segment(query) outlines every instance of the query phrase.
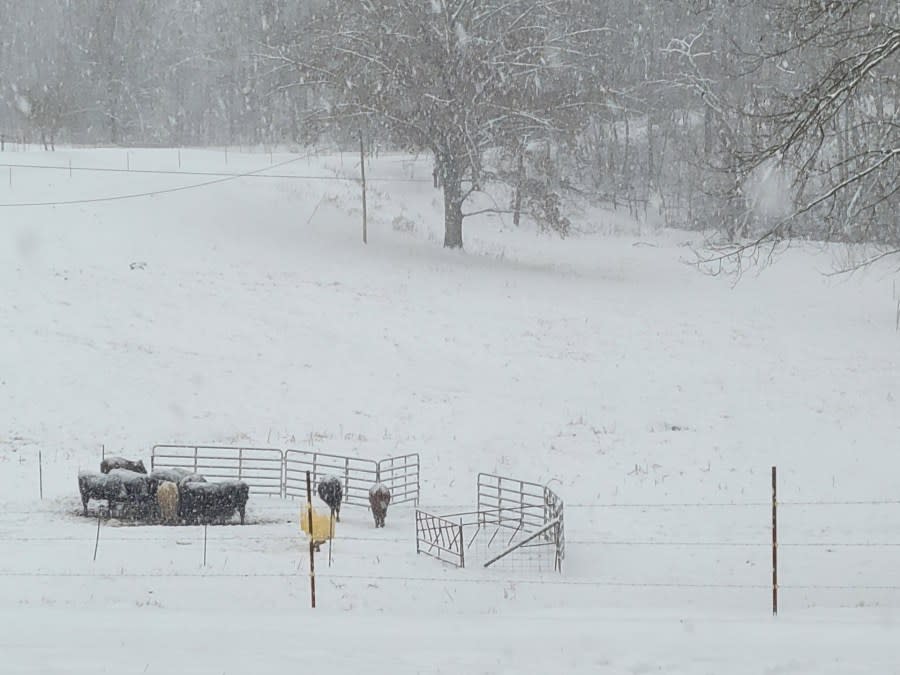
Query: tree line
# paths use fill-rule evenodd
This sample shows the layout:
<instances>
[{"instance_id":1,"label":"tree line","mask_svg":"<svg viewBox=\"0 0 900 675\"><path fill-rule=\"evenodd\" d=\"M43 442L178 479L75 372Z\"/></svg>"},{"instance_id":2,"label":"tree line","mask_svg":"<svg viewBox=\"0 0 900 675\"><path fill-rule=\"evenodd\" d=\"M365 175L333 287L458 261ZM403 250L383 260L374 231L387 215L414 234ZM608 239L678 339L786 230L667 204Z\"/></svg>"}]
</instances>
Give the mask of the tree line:
<instances>
[{"instance_id":1,"label":"tree line","mask_svg":"<svg viewBox=\"0 0 900 675\"><path fill-rule=\"evenodd\" d=\"M34 3L0 0L0 134L28 136L50 147L57 140L77 143L155 145L356 143L360 133L382 146L431 153L445 201L445 246L462 247L464 218L480 211L473 197L491 183L508 185L509 200L495 209L529 213L542 226L567 233L567 206L574 201L605 203L678 227L717 230L722 248L712 259L731 263L795 237L876 244L878 256L900 251L900 6L895 0L669 0L247 0L46 0Z\"/></svg>"}]
</instances>

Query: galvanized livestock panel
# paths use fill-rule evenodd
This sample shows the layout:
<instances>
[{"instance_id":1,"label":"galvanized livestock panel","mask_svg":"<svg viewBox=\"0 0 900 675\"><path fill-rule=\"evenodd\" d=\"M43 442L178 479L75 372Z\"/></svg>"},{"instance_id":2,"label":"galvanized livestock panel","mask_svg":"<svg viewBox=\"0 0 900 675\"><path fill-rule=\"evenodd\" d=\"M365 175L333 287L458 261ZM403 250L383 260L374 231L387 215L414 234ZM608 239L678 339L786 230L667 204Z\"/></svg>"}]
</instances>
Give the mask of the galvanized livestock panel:
<instances>
[{"instance_id":1,"label":"galvanized livestock panel","mask_svg":"<svg viewBox=\"0 0 900 675\"><path fill-rule=\"evenodd\" d=\"M545 496L545 487L539 484L489 473L478 473L477 492L478 511L482 514L481 523L486 524L493 524L527 532L532 532L542 527L549 521Z\"/></svg>"},{"instance_id":2,"label":"galvanized livestock panel","mask_svg":"<svg viewBox=\"0 0 900 675\"><path fill-rule=\"evenodd\" d=\"M481 524L514 529L514 535L510 539L510 544L515 536L540 532L539 537L529 539L529 545L535 545L535 540L554 547L555 569L560 570L565 551L564 506L561 498L548 487L535 483L493 474L479 473L478 478L478 502L479 520ZM514 546L509 552L518 549Z\"/></svg>"},{"instance_id":3,"label":"galvanized livestock panel","mask_svg":"<svg viewBox=\"0 0 900 675\"><path fill-rule=\"evenodd\" d=\"M562 561L565 557L565 538L564 515L564 505L562 499L554 492L548 488L545 488L545 501L547 505L547 517L551 523L553 521L558 521L558 525L548 534L556 548L556 568L561 572Z\"/></svg>"},{"instance_id":4,"label":"galvanized livestock panel","mask_svg":"<svg viewBox=\"0 0 900 675\"><path fill-rule=\"evenodd\" d=\"M162 468L181 468L190 470L214 481L229 480L241 480L247 483L253 493L283 497L284 483L284 458L281 449L227 446L154 445L152 449L151 462L151 469Z\"/></svg>"},{"instance_id":5,"label":"galvanized livestock panel","mask_svg":"<svg viewBox=\"0 0 900 675\"><path fill-rule=\"evenodd\" d=\"M311 473L314 493L320 480L327 476L335 476L341 481L343 488L343 503L369 507L368 489L378 480L378 462L371 460L311 451L289 449L284 452L284 496L294 498L306 498L306 471Z\"/></svg>"},{"instance_id":6,"label":"galvanized livestock panel","mask_svg":"<svg viewBox=\"0 0 900 675\"><path fill-rule=\"evenodd\" d=\"M420 493L420 459L418 453L390 457L380 460L377 464L377 480L387 486L391 493L391 504L398 504L412 502L418 506Z\"/></svg>"},{"instance_id":7,"label":"galvanized livestock panel","mask_svg":"<svg viewBox=\"0 0 900 675\"><path fill-rule=\"evenodd\" d=\"M559 554L560 548L559 544L561 523L561 519L555 519L537 531L527 536L484 563L483 567L488 567L516 552L528 548L554 546L554 571L561 571L561 558Z\"/></svg>"},{"instance_id":8,"label":"galvanized livestock panel","mask_svg":"<svg viewBox=\"0 0 900 675\"><path fill-rule=\"evenodd\" d=\"M460 568L465 567L465 559L462 521L455 522L443 517L430 514L416 509L416 536L417 554L423 553Z\"/></svg>"}]
</instances>

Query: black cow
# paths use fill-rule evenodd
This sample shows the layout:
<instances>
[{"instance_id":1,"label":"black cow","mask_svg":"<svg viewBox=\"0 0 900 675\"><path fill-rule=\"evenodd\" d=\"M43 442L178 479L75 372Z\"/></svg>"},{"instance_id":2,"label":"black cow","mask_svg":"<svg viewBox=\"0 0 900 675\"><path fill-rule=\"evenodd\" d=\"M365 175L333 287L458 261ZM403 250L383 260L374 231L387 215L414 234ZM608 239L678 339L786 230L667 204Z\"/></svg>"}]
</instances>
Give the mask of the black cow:
<instances>
[{"instance_id":1,"label":"black cow","mask_svg":"<svg viewBox=\"0 0 900 675\"><path fill-rule=\"evenodd\" d=\"M204 477L198 474L192 473L189 469L177 467L167 468L154 469L149 475L149 480L148 484L151 498L155 496L158 488L161 483L166 481L178 484L185 481L203 482L207 481Z\"/></svg>"},{"instance_id":2,"label":"black cow","mask_svg":"<svg viewBox=\"0 0 900 675\"><path fill-rule=\"evenodd\" d=\"M162 468L152 470L148 476L148 486L151 497L155 496L159 486L163 482L172 482L177 484L184 477L190 474L189 470L181 468Z\"/></svg>"},{"instance_id":3,"label":"black cow","mask_svg":"<svg viewBox=\"0 0 900 675\"><path fill-rule=\"evenodd\" d=\"M244 525L246 504L249 497L249 487L244 481L226 481L217 483L190 481L183 481L179 486L179 518L187 523L212 522L216 520L226 521L237 511L240 516L240 522Z\"/></svg>"},{"instance_id":4,"label":"black cow","mask_svg":"<svg viewBox=\"0 0 900 675\"><path fill-rule=\"evenodd\" d=\"M164 482L171 482L178 485L186 481L194 481L205 482L206 479L198 474L192 473L189 469L177 467L153 469L148 476L149 514L152 518L159 519L161 516L157 495L159 486Z\"/></svg>"},{"instance_id":5,"label":"black cow","mask_svg":"<svg viewBox=\"0 0 900 675\"><path fill-rule=\"evenodd\" d=\"M329 507L333 515L335 515L337 522L340 522L340 510L343 494L343 489L340 479L334 476L324 476L318 484L317 491L319 496Z\"/></svg>"},{"instance_id":6,"label":"black cow","mask_svg":"<svg viewBox=\"0 0 900 675\"><path fill-rule=\"evenodd\" d=\"M107 508L111 511L114 503L124 501L126 497L125 487L120 476L111 475L89 471L83 471L78 473L78 483L85 516L87 516L87 507L90 500L107 500Z\"/></svg>"},{"instance_id":7,"label":"black cow","mask_svg":"<svg viewBox=\"0 0 900 675\"><path fill-rule=\"evenodd\" d=\"M108 476L121 480L124 489L126 510L132 515L143 517L149 515L152 505L149 485L150 481L147 474L120 468L110 470Z\"/></svg>"},{"instance_id":8,"label":"black cow","mask_svg":"<svg viewBox=\"0 0 900 675\"><path fill-rule=\"evenodd\" d=\"M369 499L370 505L375 521L376 528L385 526L385 520L387 511L391 498L390 490L383 483L376 483L369 488Z\"/></svg>"},{"instance_id":9,"label":"black cow","mask_svg":"<svg viewBox=\"0 0 900 675\"><path fill-rule=\"evenodd\" d=\"M102 473L106 474L115 469L123 469L142 474L148 474L142 460L134 461L119 457L106 457L101 462L100 469Z\"/></svg>"}]
</instances>

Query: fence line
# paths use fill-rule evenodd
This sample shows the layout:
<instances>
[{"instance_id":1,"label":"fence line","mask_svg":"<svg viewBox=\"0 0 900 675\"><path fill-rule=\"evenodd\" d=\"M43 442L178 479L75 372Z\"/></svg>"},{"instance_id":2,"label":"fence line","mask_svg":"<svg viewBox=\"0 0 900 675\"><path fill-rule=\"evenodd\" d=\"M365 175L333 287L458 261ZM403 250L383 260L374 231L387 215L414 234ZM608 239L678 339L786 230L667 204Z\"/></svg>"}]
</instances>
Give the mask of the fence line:
<instances>
[{"instance_id":1,"label":"fence line","mask_svg":"<svg viewBox=\"0 0 900 675\"><path fill-rule=\"evenodd\" d=\"M566 502L565 509L602 509L625 508L709 508L732 507L771 507L771 502L756 502L704 503L700 502L694 503L570 503ZM778 507L821 506L895 506L900 505L900 500L851 500L849 501L778 501ZM429 504L430 509L471 509L471 505L461 504ZM4 508L1 513L8 514L33 514L41 510L31 509L12 509ZM462 511L463 514L471 511Z\"/></svg>"},{"instance_id":2,"label":"fence line","mask_svg":"<svg viewBox=\"0 0 900 675\"><path fill-rule=\"evenodd\" d=\"M848 501L778 501L779 506L858 506L862 505L866 506L881 505L900 505L900 500L852 500Z\"/></svg>"},{"instance_id":3,"label":"fence line","mask_svg":"<svg viewBox=\"0 0 900 675\"><path fill-rule=\"evenodd\" d=\"M900 542L777 541L774 528L774 511L776 504L780 507L886 505L899 505L900 500L837 500L777 501L774 490L775 472L774 467L772 502L744 502L710 503L695 502L627 504L604 503L585 505L602 508L679 508L748 506L773 508L773 584L735 584L663 582L637 582L591 578L561 580L535 579L460 579L441 577L352 575L323 575L323 579L393 580L411 582L470 583L535 583L555 585L632 588L705 589L773 589L773 613L777 591L898 591L900 586L886 584L779 584L774 575L778 568L774 555L778 547L837 548L899 548ZM514 530L526 532L534 510L541 509L545 518L555 518L561 536L562 524L562 501L546 487L490 474L478 474L479 511L456 515L477 515L479 525L516 526ZM457 522L416 510L416 536L417 552L428 553L460 567L464 567L465 543L462 518ZM0 570L0 576L66 577L70 576L114 578L118 576L131 577L178 577L182 576L263 577L283 578L301 576L300 572L284 573L230 573L226 574L136 573L106 574ZM587 539L577 543L596 546L735 547L769 548L768 542L720 541ZM414 457L418 492L418 454L394 459L404 473ZM304 456L337 458L346 464L353 458L310 452L301 452ZM219 541L272 540L279 537L233 537L224 537ZM211 459L234 460L220 455L230 448L209 447L217 452ZM556 538L557 562L561 560L561 537ZM125 536L120 542L147 540L150 538ZM194 451L194 463L197 468L198 446L186 446ZM240 459L243 452L253 449L232 448ZM381 462L369 461L368 467L374 464L377 477ZM405 486L411 479L404 474L401 478ZM359 541L383 539L377 538L357 537ZM89 541L88 537L70 539L74 541ZM286 453L273 449L284 459ZM23 537L15 540L26 541L35 539ZM167 538L153 538L162 541L173 541ZM191 544L200 539L189 538ZM515 547L504 550L503 556ZM507 519L506 514L518 516Z\"/></svg>"},{"instance_id":4,"label":"fence line","mask_svg":"<svg viewBox=\"0 0 900 675\"><path fill-rule=\"evenodd\" d=\"M447 585L486 584L497 586L502 584L630 588L644 588L730 590L763 590L771 588L769 584L723 584L664 582L635 582L589 578L577 579L561 579L557 577L513 578L477 578L452 576L434 577L394 575L316 574L319 579L374 581L389 581L439 583ZM293 578L305 581L307 574L306 570L294 572L131 572L107 573L0 570L0 577L17 578L100 578L104 579L131 578L268 578L282 579ZM900 591L900 585L832 585L824 584L794 585L779 585L780 590L889 591Z\"/></svg>"},{"instance_id":5,"label":"fence line","mask_svg":"<svg viewBox=\"0 0 900 675\"><path fill-rule=\"evenodd\" d=\"M633 546L637 547L650 546L729 548L770 548L771 544L767 542L690 541L627 540L577 539L567 539L567 543L580 546ZM779 542L779 547L809 548L900 548L900 542L846 542L830 541L810 542ZM94 536L51 536L47 537L3 536L0 541L21 542L75 542L92 540ZM218 536L210 541L287 541L297 539L296 535L275 534L268 536ZM173 542L179 539L189 538L185 533L170 537L136 536L124 536L114 541L120 542ZM410 537L387 537L343 536L339 537L343 541L367 541L391 543L410 543L414 540ZM185 528L176 528L182 532ZM294 519L285 522L293 523ZM125 528L125 532L133 528Z\"/></svg>"},{"instance_id":6,"label":"fence line","mask_svg":"<svg viewBox=\"0 0 900 675\"><path fill-rule=\"evenodd\" d=\"M560 586L587 586L606 587L610 586L633 587L666 588L752 589L756 590L770 588L765 584L695 584L689 583L608 581L600 579L564 579L547 577L523 578L511 578L431 577L395 575L321 574L317 573L317 579L420 582L451 584L534 584ZM165 572L130 572L108 573L73 572L15 571L0 571L0 577L73 578L198 578L295 578L305 580L308 573L305 569L297 572ZM900 590L900 586L889 588Z\"/></svg>"},{"instance_id":7,"label":"fence line","mask_svg":"<svg viewBox=\"0 0 900 675\"><path fill-rule=\"evenodd\" d=\"M603 509L626 508L715 508L740 507L771 508L771 501L764 502L706 502L640 503L618 503L596 502L565 503L565 509ZM777 506L817 506L900 505L900 500L863 500L841 501L779 501ZM429 508L436 509L458 509L464 513L468 513L472 510L470 504L449 503L445 504L435 503L429 503Z\"/></svg>"},{"instance_id":8,"label":"fence line","mask_svg":"<svg viewBox=\"0 0 900 675\"><path fill-rule=\"evenodd\" d=\"M0 168L90 172L134 174L165 175L215 177L231 179L242 178L259 178L288 179L318 181L334 181L354 183L360 183L360 178L351 176L327 175L322 176L312 175L257 173L246 173L203 171L195 171L156 169L126 169L111 167L99 167L39 165L8 163L0 163ZM425 179L385 177L367 177L367 182L410 183L432 183L431 179ZM256 170L262 172L280 165L275 165ZM307 159L307 155L290 160Z\"/></svg>"},{"instance_id":9,"label":"fence line","mask_svg":"<svg viewBox=\"0 0 900 675\"><path fill-rule=\"evenodd\" d=\"M227 182L261 173L275 167L282 166L302 160L304 156L289 159L272 166L249 171L245 173L211 180L200 183L137 193L90 198L63 200L48 202L28 202L0 203L0 207L32 207L72 205L108 202L140 198L195 189ZM11 182L12 179L12 168L9 168Z\"/></svg>"},{"instance_id":10,"label":"fence line","mask_svg":"<svg viewBox=\"0 0 900 675\"><path fill-rule=\"evenodd\" d=\"M646 503L630 503L600 502L594 503L586 502L565 504L566 509L577 508L589 509L594 508L703 508L736 507L771 507L771 501L764 502L698 502ZM900 505L900 500L889 499L881 500L804 500L800 501L778 500L778 506L846 506L869 505Z\"/></svg>"}]
</instances>

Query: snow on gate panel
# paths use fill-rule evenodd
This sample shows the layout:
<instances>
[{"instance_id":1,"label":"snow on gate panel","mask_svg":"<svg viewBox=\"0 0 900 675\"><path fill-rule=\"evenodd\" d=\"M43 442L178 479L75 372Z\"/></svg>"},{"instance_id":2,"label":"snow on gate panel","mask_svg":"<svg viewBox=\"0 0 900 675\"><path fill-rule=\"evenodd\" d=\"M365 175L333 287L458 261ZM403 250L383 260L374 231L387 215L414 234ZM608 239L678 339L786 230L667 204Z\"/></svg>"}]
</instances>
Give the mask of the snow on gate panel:
<instances>
[{"instance_id":1,"label":"snow on gate panel","mask_svg":"<svg viewBox=\"0 0 900 675\"><path fill-rule=\"evenodd\" d=\"M281 497L283 493L283 454L281 449L245 447L188 445L167 445L159 444L152 447L151 469L164 468L185 468L214 481L229 480L241 480L247 483L253 493Z\"/></svg>"},{"instance_id":2,"label":"snow on gate panel","mask_svg":"<svg viewBox=\"0 0 900 675\"><path fill-rule=\"evenodd\" d=\"M562 561L565 555L565 542L563 518L563 502L552 490L539 484L493 474L479 473L477 481L478 506L475 511L436 515L420 509L416 509L416 531L417 553L423 553L460 568L477 563L485 567L494 566L511 567L519 571L562 571Z\"/></svg>"}]
</instances>

